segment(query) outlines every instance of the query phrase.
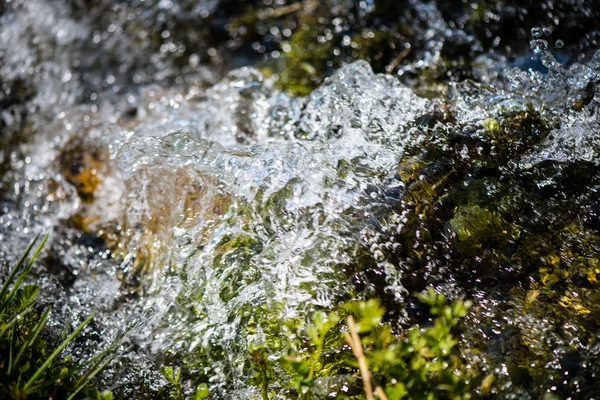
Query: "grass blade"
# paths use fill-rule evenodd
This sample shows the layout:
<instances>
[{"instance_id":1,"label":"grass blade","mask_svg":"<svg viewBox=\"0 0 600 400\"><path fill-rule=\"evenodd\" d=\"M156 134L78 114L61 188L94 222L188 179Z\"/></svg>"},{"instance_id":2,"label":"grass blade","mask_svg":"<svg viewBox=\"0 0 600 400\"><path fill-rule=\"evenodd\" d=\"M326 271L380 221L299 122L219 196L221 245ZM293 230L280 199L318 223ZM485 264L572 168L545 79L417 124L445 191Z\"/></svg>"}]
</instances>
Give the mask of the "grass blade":
<instances>
[{"instance_id":1,"label":"grass blade","mask_svg":"<svg viewBox=\"0 0 600 400\"><path fill-rule=\"evenodd\" d=\"M71 324L71 315L67 315L67 320L56 341L53 346L54 347L56 347L57 346L59 341L63 340L67 336L68 332L68 328Z\"/></svg>"},{"instance_id":2,"label":"grass blade","mask_svg":"<svg viewBox=\"0 0 600 400\"><path fill-rule=\"evenodd\" d=\"M96 366L92 371L87 373L81 378L76 387L74 391L66 400L72 400L80 390L86 386L88 382L113 360L117 355L113 355L109 357L103 362Z\"/></svg>"},{"instance_id":3,"label":"grass blade","mask_svg":"<svg viewBox=\"0 0 600 400\"><path fill-rule=\"evenodd\" d=\"M75 329L73 333L66 338L54 351L38 369L25 385L24 384L23 390L27 391L40 375L51 365L54 360L62 351L83 329L91 320L95 316L95 312L93 312Z\"/></svg>"},{"instance_id":4,"label":"grass blade","mask_svg":"<svg viewBox=\"0 0 600 400\"><path fill-rule=\"evenodd\" d=\"M13 361L13 357L14 339L16 335L16 325L17 324L13 325L11 334L9 352L9 359L8 364L7 375L10 375L12 369Z\"/></svg>"},{"instance_id":5,"label":"grass blade","mask_svg":"<svg viewBox=\"0 0 600 400\"><path fill-rule=\"evenodd\" d=\"M41 251L49 236L45 235L41 242L34 252L22 273L20 274L11 291L5 301L5 304L8 304L20 286L22 282L29 274L31 272L32 266Z\"/></svg>"},{"instance_id":6,"label":"grass blade","mask_svg":"<svg viewBox=\"0 0 600 400\"><path fill-rule=\"evenodd\" d=\"M36 249L34 253L30 259L27 265L27 267L31 267L39 255L49 237L49 234L46 234L43 238L41 242Z\"/></svg>"},{"instance_id":7,"label":"grass blade","mask_svg":"<svg viewBox=\"0 0 600 400\"><path fill-rule=\"evenodd\" d=\"M78 368L80 370L90 365L97 365L102 362L103 359L111 353L115 351L118 346L122 344L128 333L132 331L138 324L134 324L127 329L112 342L107 348L100 352L96 354L88 360L80 365Z\"/></svg>"},{"instance_id":8,"label":"grass blade","mask_svg":"<svg viewBox=\"0 0 600 400\"><path fill-rule=\"evenodd\" d=\"M31 242L27 248L22 254L13 268L9 274L0 291L0 310L4 308L7 302L3 301L5 295L10 285L14 279L21 265L30 252L39 237L39 233Z\"/></svg>"},{"instance_id":9,"label":"grass blade","mask_svg":"<svg viewBox=\"0 0 600 400\"><path fill-rule=\"evenodd\" d=\"M36 325L32 331L27 341L21 348L15 359L14 364L16 366L20 360L26 349L30 347L34 342L44 326L51 309L48 307L42 316L41 320Z\"/></svg>"}]
</instances>

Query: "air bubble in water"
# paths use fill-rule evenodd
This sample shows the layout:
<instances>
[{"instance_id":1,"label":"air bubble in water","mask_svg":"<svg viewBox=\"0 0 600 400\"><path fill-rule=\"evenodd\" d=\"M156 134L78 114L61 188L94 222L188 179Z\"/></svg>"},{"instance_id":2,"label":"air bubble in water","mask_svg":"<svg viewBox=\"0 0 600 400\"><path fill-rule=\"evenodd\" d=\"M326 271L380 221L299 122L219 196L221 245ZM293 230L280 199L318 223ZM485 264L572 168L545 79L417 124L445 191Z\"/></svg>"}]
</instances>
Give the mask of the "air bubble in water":
<instances>
[{"instance_id":1,"label":"air bubble in water","mask_svg":"<svg viewBox=\"0 0 600 400\"><path fill-rule=\"evenodd\" d=\"M531 35L535 38L540 38L542 35L542 29L539 27L535 27L531 29Z\"/></svg>"},{"instance_id":2,"label":"air bubble in water","mask_svg":"<svg viewBox=\"0 0 600 400\"><path fill-rule=\"evenodd\" d=\"M563 47L564 46L564 42L560 39L559 39L557 40L556 40L555 44L555 48L559 49Z\"/></svg>"},{"instance_id":3,"label":"air bubble in water","mask_svg":"<svg viewBox=\"0 0 600 400\"><path fill-rule=\"evenodd\" d=\"M549 27L544 27L542 31L545 36L549 36L551 35L553 31L553 27L551 26L547 26Z\"/></svg>"}]
</instances>

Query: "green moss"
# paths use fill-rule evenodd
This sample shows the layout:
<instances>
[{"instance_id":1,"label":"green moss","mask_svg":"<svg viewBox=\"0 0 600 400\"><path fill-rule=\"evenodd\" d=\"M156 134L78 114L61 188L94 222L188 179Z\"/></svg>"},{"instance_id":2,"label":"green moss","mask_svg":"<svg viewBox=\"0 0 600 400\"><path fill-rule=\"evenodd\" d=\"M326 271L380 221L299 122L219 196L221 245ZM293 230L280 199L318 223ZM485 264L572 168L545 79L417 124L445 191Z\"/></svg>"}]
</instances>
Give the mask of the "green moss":
<instances>
[{"instance_id":1,"label":"green moss","mask_svg":"<svg viewBox=\"0 0 600 400\"><path fill-rule=\"evenodd\" d=\"M258 271L252 266L251 259L262 250L262 243L250 234L241 233L234 236L225 236L216 246L214 252L215 256L213 262L213 267L216 274L216 278L229 284L223 285L223 289L220 293L220 297L225 303L237 295L240 287L257 279ZM249 265L245 270L238 268L231 268L232 264L238 264Z\"/></svg>"},{"instance_id":2,"label":"green moss","mask_svg":"<svg viewBox=\"0 0 600 400\"><path fill-rule=\"evenodd\" d=\"M501 128L499 123L496 119L490 118L488 118L483 121L483 126L490 134L495 135Z\"/></svg>"},{"instance_id":3,"label":"green moss","mask_svg":"<svg viewBox=\"0 0 600 400\"><path fill-rule=\"evenodd\" d=\"M321 16L327 13L327 4L323 4L300 14L297 27L288 42L283 42L281 48L290 50L284 52L279 74L278 86L289 93L300 96L307 95L323 81L329 68L327 64L332 55L332 46L331 41L319 42L317 36L322 35L323 25L320 21Z\"/></svg>"},{"instance_id":4,"label":"green moss","mask_svg":"<svg viewBox=\"0 0 600 400\"><path fill-rule=\"evenodd\" d=\"M455 240L457 248L466 255L473 256L484 246L502 248L511 240L519 239L520 229L516 226L508 223L496 212L474 205L462 206L455 211L453 218L448 223L448 228L452 236Z\"/></svg>"},{"instance_id":5,"label":"green moss","mask_svg":"<svg viewBox=\"0 0 600 400\"><path fill-rule=\"evenodd\" d=\"M529 102L523 110L506 110L500 114L500 118L497 124L489 123L489 119L484 121L484 127L487 126L486 130L490 133L489 139L494 148L491 153L492 157L500 157L501 160L512 159L523 153L537 143L547 136L554 122L543 116L541 110L536 110Z\"/></svg>"}]
</instances>

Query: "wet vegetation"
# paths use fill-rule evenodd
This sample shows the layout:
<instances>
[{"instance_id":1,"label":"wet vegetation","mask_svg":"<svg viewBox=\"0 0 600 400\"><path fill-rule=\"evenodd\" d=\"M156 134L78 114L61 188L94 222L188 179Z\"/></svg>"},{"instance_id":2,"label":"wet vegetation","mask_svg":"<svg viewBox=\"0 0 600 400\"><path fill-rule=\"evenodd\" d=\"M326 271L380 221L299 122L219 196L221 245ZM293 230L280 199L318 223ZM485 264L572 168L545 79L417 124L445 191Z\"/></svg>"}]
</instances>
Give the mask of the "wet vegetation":
<instances>
[{"instance_id":1,"label":"wet vegetation","mask_svg":"<svg viewBox=\"0 0 600 400\"><path fill-rule=\"evenodd\" d=\"M39 287L34 284L24 284L38 255L47 239L47 235L41 241L36 250L30 254L37 241L37 237L33 240L10 271L0 290L0 309L2 321L0 327L0 369L2 378L0 382L0 392L4 398L30 399L65 398L65 399L90 398L101 400L111 400L113 395L108 391L100 392L88 384L114 356L112 352L115 346L110 347L104 351L97 354L85 362L74 360L71 355L62 355L63 350L73 342L93 318L93 314L88 317L70 333L67 325L57 338L46 337L46 322L51 311L50 307L42 309L36 303Z\"/></svg>"},{"instance_id":2,"label":"wet vegetation","mask_svg":"<svg viewBox=\"0 0 600 400\"><path fill-rule=\"evenodd\" d=\"M455 349L457 342L452 335L460 320L466 316L471 303L459 301L447 306L443 295L438 294L431 288L417 296L422 303L430 307L430 315L436 318L426 327L415 326L401 334L395 333L389 325L384 323L385 309L375 300L347 303L338 311L327 314L317 310L308 326L300 327L288 321L287 325L293 333L286 355L275 361L275 366L268 358L268 346L253 348L251 352L255 374L255 384L262 386L262 398L267 399L276 392L269 392L270 384L277 381L274 368L280 367L291 376L288 385L295 388L297 399L319 398L334 390L337 397L351 399L374 398L375 393L379 398L397 399L478 398L488 393L494 375L481 379L476 371L468 369ZM341 315L346 316L346 322L342 324Z\"/></svg>"}]
</instances>

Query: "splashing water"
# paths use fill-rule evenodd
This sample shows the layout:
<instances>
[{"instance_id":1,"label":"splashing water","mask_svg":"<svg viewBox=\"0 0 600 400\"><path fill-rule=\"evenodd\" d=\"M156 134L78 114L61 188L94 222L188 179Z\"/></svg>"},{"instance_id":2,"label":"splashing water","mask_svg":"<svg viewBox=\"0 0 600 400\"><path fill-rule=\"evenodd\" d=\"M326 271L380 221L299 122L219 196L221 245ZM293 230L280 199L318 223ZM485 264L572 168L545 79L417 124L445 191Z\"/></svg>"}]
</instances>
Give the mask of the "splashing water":
<instances>
[{"instance_id":1,"label":"splashing water","mask_svg":"<svg viewBox=\"0 0 600 400\"><path fill-rule=\"evenodd\" d=\"M389 193L393 185L395 169L411 136L410 123L429 108L429 102L416 96L390 76L374 75L367 63L357 62L338 71L328 83L304 99L292 99L277 91L256 70L245 68L234 72L203 95L195 93L162 93L155 89L144 89L136 106L136 119L111 123L97 117L111 111L99 110L94 120L86 118L92 112L84 107L75 110L48 129L48 135L55 135L53 150L49 151L45 137L30 147L31 161L23 166L23 174L37 190L24 194L28 201L41 203L33 209L54 207L39 216L42 226L52 224L46 218L63 220L76 216L85 228L107 233L108 240L118 240L118 251L126 255L121 268L126 274L129 268L142 273L145 296L139 307L154 310L138 339L148 344L155 353L167 348L210 352L216 341L228 350L229 360L210 359L214 373L243 376L243 371L231 372L230 368L242 368L249 337L243 328L253 308L281 309L281 321L318 308L332 308L340 300L349 296L348 281L361 231L396 194ZM67 181L49 182L59 160L71 157L77 160L78 170L65 172ZM8 227L11 214L7 212L3 226ZM87 173L94 177L84 182Z\"/></svg>"},{"instance_id":2,"label":"splashing water","mask_svg":"<svg viewBox=\"0 0 600 400\"><path fill-rule=\"evenodd\" d=\"M85 21L70 18L66 9L32 0L16 12L1 16L0 50L3 58L0 74L7 82L24 85L35 94L26 100L32 127L20 120L16 108L4 110L2 117L11 138L30 131L36 136L24 139L11 154L2 152L1 161L10 164L1 188L12 192L0 202L0 254L4 260L14 258L35 231L54 231L40 273L45 301L59 304L49 326L56 330L70 313L77 319L98 308L105 342L115 337L126 321L144 321L132 340L148 351L123 354L120 366L107 370L107 382L130 369L120 380L128 382L159 358L182 359L211 379L211 390L223 395L244 398L257 392L249 386L248 345L265 342L269 327L295 317L306 319L315 309L332 309L345 300L359 299L380 289L391 296L405 317L403 274L412 259L399 261L401 242L409 212L409 180L401 173L418 149L443 143L424 157L442 158L455 147L463 165L474 165L489 153L508 165L505 170L527 171L549 161L565 163L583 161L597 164L599 155L597 106L600 75L600 52L589 61L565 67L551 54L539 28L533 31L532 49L549 73L510 69L496 87L466 82L450 83L448 98L429 101L418 96L391 75L374 74L367 62L357 61L339 69L307 97L292 97L276 88L275 81L248 67L234 70L219 80L210 71L196 67L193 81L168 85L162 78L148 78L174 68L168 58L155 53L146 75L132 78L138 85L130 88L112 64L101 59L107 52L123 59L116 64L135 76L134 67L150 50L136 48L136 40L101 40L102 49L89 52L83 39L96 34ZM496 126L509 113L532 113L532 109L547 121L548 129L524 138L502 138ZM402 68L399 75L419 70L441 59L442 42L430 41L426 57ZM367 257L376 274L384 276L385 288L373 289L363 273ZM431 34L449 29L433 5L422 7L433 20ZM438 170L421 168L413 178L425 186ZM214 13L218 2L206 1L193 10L199 15ZM423 123L442 109L454 115L446 120ZM447 270L446 259L427 264L435 273ZM426 205L431 194L424 191L415 198ZM129 29L126 23L113 25L112 31ZM20 44L18 53L9 51L15 43ZM448 282L449 291L462 292ZM162 382L156 373L149 381Z\"/></svg>"}]
</instances>

